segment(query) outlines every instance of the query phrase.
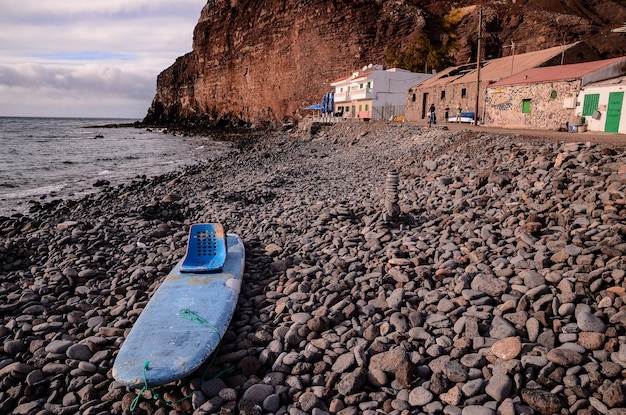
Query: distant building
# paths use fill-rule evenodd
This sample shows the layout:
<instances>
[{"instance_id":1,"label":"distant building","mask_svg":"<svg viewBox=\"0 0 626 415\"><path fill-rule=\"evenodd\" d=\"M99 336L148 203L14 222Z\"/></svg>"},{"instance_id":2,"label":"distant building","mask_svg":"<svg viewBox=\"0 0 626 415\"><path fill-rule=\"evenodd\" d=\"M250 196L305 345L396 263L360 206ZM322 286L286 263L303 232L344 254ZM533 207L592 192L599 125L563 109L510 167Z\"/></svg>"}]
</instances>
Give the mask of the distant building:
<instances>
[{"instance_id":1,"label":"distant building","mask_svg":"<svg viewBox=\"0 0 626 415\"><path fill-rule=\"evenodd\" d=\"M354 73L350 76L333 81L330 85L334 88L334 100L335 114L348 118L375 119L388 119L395 116L404 114L407 91L409 87L429 78L431 74L416 73L401 69L395 68L384 70L381 65L369 65Z\"/></svg>"},{"instance_id":2,"label":"distant building","mask_svg":"<svg viewBox=\"0 0 626 415\"><path fill-rule=\"evenodd\" d=\"M438 114L443 114L448 107L450 115L454 114L457 108L461 106L462 112L475 111L478 103L478 118L483 119L485 90L488 86L504 78L514 75L527 69L591 61L599 58L598 54L581 41L570 45L560 46L538 51L508 56L481 62L480 77L480 88L478 84L478 78L477 63L473 63L449 68L424 81L415 84L408 90L405 117L406 121L418 122L426 118L430 104L434 105Z\"/></svg>"},{"instance_id":3,"label":"distant building","mask_svg":"<svg viewBox=\"0 0 626 415\"><path fill-rule=\"evenodd\" d=\"M626 57L609 59L576 64L529 69L489 85L486 89L484 119L486 125L519 128L560 129L574 127L572 131L577 130L578 126L586 125L597 131L617 132L620 128L620 116L624 111L623 97L626 86L623 82L626 71ZM622 123L622 132L626 132L626 118Z\"/></svg>"}]
</instances>

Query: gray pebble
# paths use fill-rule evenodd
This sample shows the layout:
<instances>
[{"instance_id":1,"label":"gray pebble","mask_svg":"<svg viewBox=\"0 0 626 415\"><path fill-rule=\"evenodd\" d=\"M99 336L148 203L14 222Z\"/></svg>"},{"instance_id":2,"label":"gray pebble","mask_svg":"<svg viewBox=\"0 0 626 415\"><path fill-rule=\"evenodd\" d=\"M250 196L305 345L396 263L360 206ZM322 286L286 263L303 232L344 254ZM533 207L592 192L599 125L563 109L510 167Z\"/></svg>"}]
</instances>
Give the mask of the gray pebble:
<instances>
[{"instance_id":1,"label":"gray pebble","mask_svg":"<svg viewBox=\"0 0 626 415\"><path fill-rule=\"evenodd\" d=\"M598 332L603 334L606 330L606 325L603 320L587 311L582 311L576 315L576 322L581 331Z\"/></svg>"}]
</instances>

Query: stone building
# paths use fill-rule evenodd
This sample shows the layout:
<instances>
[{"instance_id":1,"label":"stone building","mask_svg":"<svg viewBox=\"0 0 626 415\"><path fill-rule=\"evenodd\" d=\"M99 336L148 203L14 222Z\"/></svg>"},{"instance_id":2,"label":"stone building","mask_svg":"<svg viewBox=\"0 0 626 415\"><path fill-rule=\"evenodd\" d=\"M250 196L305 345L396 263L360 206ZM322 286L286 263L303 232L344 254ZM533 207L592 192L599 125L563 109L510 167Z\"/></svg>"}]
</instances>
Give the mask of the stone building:
<instances>
[{"instance_id":1,"label":"stone building","mask_svg":"<svg viewBox=\"0 0 626 415\"><path fill-rule=\"evenodd\" d=\"M486 125L502 127L548 129L567 129L571 125L571 131L577 131L583 124L583 116L589 117L600 108L600 92L590 91L585 98L583 90L586 86L596 82L604 81L626 74L626 57L567 65L528 69L512 76L491 84L486 88L484 106L484 121ZM612 119L618 122L623 99L612 113ZM606 98L603 102L608 102L608 92Z\"/></svg>"},{"instance_id":2,"label":"stone building","mask_svg":"<svg viewBox=\"0 0 626 415\"><path fill-rule=\"evenodd\" d=\"M535 68L592 61L599 58L598 54L583 42L577 42L569 45L559 46L543 50L508 56L481 62L480 79L475 63L449 68L420 83L416 84L408 90L405 117L406 121L417 122L425 120L431 103L435 106L439 119L443 119L442 115L449 109L449 115L453 115L456 108L461 107L462 111L477 111L478 117L483 119L485 89L493 83L531 68Z\"/></svg>"}]
</instances>

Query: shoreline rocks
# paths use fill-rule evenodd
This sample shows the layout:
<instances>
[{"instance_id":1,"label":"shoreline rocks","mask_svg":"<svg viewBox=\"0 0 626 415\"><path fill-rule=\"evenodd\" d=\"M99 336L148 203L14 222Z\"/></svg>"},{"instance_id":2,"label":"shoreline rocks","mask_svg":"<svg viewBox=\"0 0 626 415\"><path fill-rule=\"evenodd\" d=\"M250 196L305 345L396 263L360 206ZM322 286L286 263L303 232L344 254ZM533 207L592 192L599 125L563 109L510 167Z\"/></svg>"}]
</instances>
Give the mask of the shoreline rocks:
<instances>
[{"instance_id":1,"label":"shoreline rocks","mask_svg":"<svg viewBox=\"0 0 626 415\"><path fill-rule=\"evenodd\" d=\"M53 211L0 223L0 340L0 414L126 414L135 401L134 413L147 414L389 414L443 413L449 415L537 413L621 414L626 403L623 380L626 374L626 173L622 148L585 143L572 143L390 123L342 124L307 135L297 131L271 134L240 145L220 160L155 178L139 180L75 202L57 204ZM238 309L212 366L205 364L194 375L141 395L115 382L109 373L119 347L154 290L184 252L188 228L193 222L220 221L246 243L246 270ZM393 198L388 197L388 172L393 178ZM390 199L399 209L387 210Z\"/></svg>"}]
</instances>

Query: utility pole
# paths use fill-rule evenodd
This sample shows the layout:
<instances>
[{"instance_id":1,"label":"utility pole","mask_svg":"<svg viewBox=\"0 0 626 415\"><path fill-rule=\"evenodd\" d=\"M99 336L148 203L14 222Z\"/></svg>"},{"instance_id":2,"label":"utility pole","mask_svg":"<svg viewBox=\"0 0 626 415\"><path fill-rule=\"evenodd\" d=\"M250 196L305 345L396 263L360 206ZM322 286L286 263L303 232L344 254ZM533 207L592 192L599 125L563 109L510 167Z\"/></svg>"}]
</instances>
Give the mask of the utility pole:
<instances>
[{"instance_id":1,"label":"utility pole","mask_svg":"<svg viewBox=\"0 0 626 415\"><path fill-rule=\"evenodd\" d=\"M513 75L514 67L515 48L515 44L512 39L511 42L511 47L512 55L511 72L511 76Z\"/></svg>"},{"instance_id":2,"label":"utility pole","mask_svg":"<svg viewBox=\"0 0 626 415\"><path fill-rule=\"evenodd\" d=\"M511 48L511 58L512 56L511 63L511 70L510 74L511 76L513 75L514 67L515 46L515 43L512 39L511 42L510 46L502 46L502 48Z\"/></svg>"},{"instance_id":3,"label":"utility pole","mask_svg":"<svg viewBox=\"0 0 626 415\"><path fill-rule=\"evenodd\" d=\"M478 37L477 48L478 49L477 54L477 84L476 99L474 117L474 125L478 125L478 111L480 91L480 80L481 58L481 49L482 27L482 9L479 9Z\"/></svg>"}]
</instances>

